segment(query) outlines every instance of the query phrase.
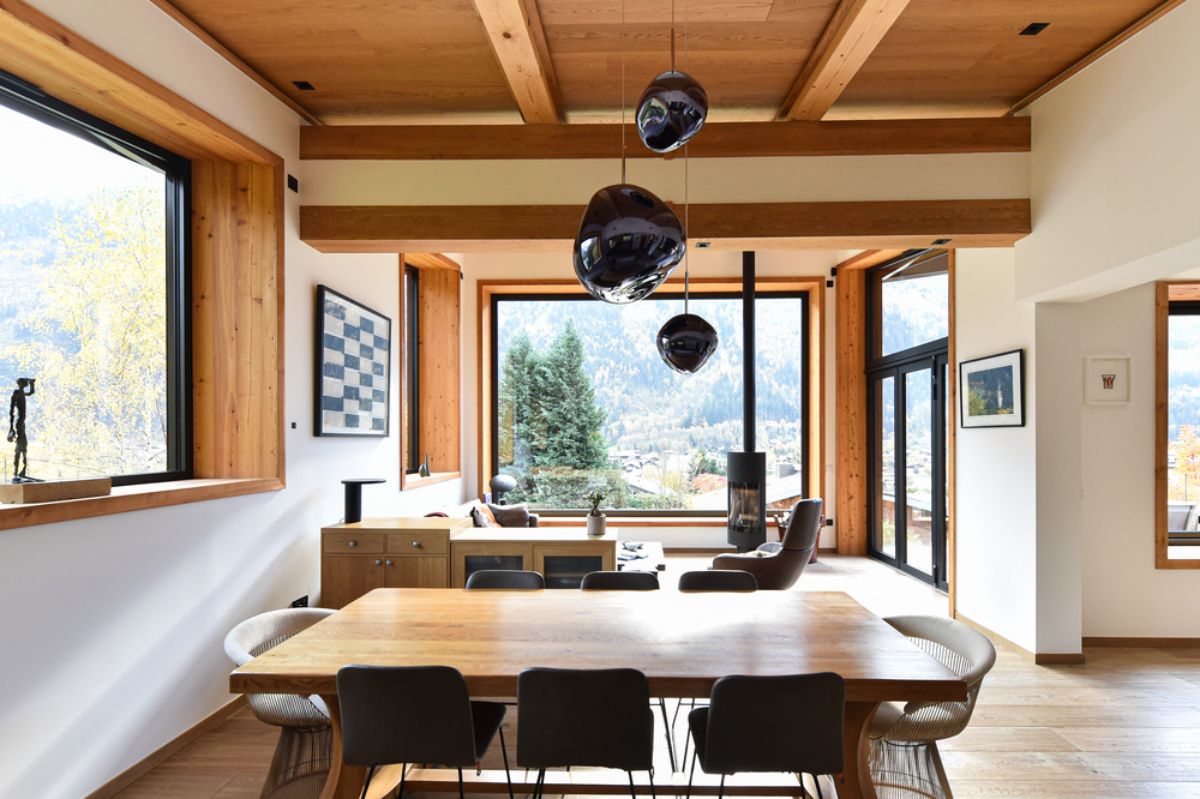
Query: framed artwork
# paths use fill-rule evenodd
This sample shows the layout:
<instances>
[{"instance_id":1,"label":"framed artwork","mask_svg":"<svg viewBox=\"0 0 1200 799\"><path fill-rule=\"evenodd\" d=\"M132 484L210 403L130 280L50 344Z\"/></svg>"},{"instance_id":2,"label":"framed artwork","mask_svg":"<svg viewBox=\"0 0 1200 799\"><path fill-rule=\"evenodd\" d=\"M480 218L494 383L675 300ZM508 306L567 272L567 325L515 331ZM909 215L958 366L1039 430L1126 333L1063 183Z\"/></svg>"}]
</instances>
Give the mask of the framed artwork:
<instances>
[{"instance_id":1,"label":"framed artwork","mask_svg":"<svg viewBox=\"0 0 1200 799\"><path fill-rule=\"evenodd\" d=\"M318 285L316 303L314 436L387 437L390 431L390 386L391 320L382 314L323 285Z\"/></svg>"},{"instance_id":2,"label":"framed artwork","mask_svg":"<svg viewBox=\"0 0 1200 799\"><path fill-rule=\"evenodd\" d=\"M1130 360L1129 356L1111 355L1103 356L1087 356L1085 364L1085 402L1094 405L1108 405L1127 404L1130 400Z\"/></svg>"},{"instance_id":3,"label":"framed artwork","mask_svg":"<svg viewBox=\"0 0 1200 799\"><path fill-rule=\"evenodd\" d=\"M1023 350L1019 349L960 363L959 401L960 405L960 424L963 428L986 427L1024 427Z\"/></svg>"}]
</instances>

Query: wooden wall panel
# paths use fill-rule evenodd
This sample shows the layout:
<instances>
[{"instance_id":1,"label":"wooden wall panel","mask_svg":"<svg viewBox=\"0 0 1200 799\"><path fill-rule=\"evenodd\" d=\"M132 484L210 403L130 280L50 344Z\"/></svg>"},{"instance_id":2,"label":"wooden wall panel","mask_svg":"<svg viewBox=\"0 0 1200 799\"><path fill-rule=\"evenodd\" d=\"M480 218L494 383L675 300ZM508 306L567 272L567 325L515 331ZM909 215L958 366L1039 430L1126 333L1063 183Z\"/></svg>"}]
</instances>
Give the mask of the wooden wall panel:
<instances>
[{"instance_id":1,"label":"wooden wall panel","mask_svg":"<svg viewBox=\"0 0 1200 799\"><path fill-rule=\"evenodd\" d=\"M456 472L460 470L460 289L461 277L459 271L442 268L423 268L419 278L419 369L421 461L428 454L432 472Z\"/></svg>"},{"instance_id":2,"label":"wooden wall panel","mask_svg":"<svg viewBox=\"0 0 1200 799\"><path fill-rule=\"evenodd\" d=\"M195 476L209 478L283 477L282 330L283 312L279 283L281 276L281 220L275 209L282 204L282 176L277 168L264 164L193 161L193 461Z\"/></svg>"},{"instance_id":3,"label":"wooden wall panel","mask_svg":"<svg viewBox=\"0 0 1200 799\"><path fill-rule=\"evenodd\" d=\"M866 271L862 269L839 269L836 281L836 408L836 513L837 545L839 554L867 555L868 536L867 505L869 500L868 483L869 466L867 452L868 427L865 367L866 347L865 312L866 308Z\"/></svg>"}]
</instances>

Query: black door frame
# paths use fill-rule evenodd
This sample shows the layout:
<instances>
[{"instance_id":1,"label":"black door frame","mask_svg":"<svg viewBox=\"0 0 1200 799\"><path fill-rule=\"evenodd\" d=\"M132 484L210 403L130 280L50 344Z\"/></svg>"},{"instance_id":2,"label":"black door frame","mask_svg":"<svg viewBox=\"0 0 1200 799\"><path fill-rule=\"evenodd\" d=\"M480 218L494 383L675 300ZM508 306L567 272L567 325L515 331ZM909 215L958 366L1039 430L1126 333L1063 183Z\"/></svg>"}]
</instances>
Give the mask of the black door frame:
<instances>
[{"instance_id":1,"label":"black door frame","mask_svg":"<svg viewBox=\"0 0 1200 799\"><path fill-rule=\"evenodd\" d=\"M946 428L948 408L947 395L948 339L943 339L886 359L867 370L869 432L868 437L868 461L872 473L868 502L868 551L871 556L942 590L948 590L947 547L947 441ZM925 370L930 372L932 471L931 516L932 575L907 563L907 504L900 501L907 496L907 427L905 421L907 402L906 375ZM875 469L879 463L881 441L874 421L883 409L878 407L876 383L889 378L893 378L894 472L895 556L888 555L876 545L881 499L876 490Z\"/></svg>"}]
</instances>

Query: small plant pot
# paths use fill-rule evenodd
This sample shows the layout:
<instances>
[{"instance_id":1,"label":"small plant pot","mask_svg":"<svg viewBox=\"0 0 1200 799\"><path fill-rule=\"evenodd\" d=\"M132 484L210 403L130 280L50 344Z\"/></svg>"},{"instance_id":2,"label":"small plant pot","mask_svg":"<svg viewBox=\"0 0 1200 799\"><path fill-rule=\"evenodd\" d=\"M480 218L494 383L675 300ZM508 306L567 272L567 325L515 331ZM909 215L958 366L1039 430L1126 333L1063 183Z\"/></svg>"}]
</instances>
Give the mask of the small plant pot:
<instances>
[{"instance_id":1,"label":"small plant pot","mask_svg":"<svg viewBox=\"0 0 1200 799\"><path fill-rule=\"evenodd\" d=\"M595 515L586 515L587 523L587 534L590 536L603 536L606 532L606 518L605 514Z\"/></svg>"}]
</instances>

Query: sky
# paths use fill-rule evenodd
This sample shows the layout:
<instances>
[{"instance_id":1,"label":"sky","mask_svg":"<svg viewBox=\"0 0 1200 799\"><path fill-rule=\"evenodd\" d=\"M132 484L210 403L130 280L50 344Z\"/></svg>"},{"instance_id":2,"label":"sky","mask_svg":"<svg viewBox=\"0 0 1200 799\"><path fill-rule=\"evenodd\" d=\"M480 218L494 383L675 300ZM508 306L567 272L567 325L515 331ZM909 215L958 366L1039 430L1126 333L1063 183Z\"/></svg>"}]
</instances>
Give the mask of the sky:
<instances>
[{"instance_id":1,"label":"sky","mask_svg":"<svg viewBox=\"0 0 1200 799\"><path fill-rule=\"evenodd\" d=\"M74 199L90 196L101 188L119 188L142 184L149 179L159 182L157 173L124 157L6 107L0 104L0 203L24 202L59 198Z\"/></svg>"}]
</instances>

